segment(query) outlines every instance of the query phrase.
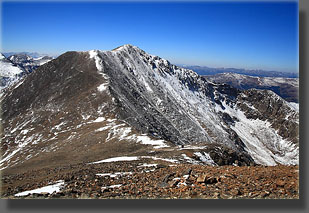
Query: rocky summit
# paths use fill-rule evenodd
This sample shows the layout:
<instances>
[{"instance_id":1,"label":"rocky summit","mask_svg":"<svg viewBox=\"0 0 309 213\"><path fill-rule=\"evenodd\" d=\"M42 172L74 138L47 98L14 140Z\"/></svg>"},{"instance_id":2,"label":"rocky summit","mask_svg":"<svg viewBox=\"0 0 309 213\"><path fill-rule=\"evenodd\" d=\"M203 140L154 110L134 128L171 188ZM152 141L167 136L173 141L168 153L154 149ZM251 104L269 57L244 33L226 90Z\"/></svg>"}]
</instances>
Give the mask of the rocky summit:
<instances>
[{"instance_id":1,"label":"rocky summit","mask_svg":"<svg viewBox=\"0 0 309 213\"><path fill-rule=\"evenodd\" d=\"M48 197L54 193L56 197L71 197L72 193L81 197L84 192L89 197L121 197L182 198L181 189L185 195L192 191L191 187L200 187L192 196L198 198L219 197L215 189L207 194L207 184L221 184L222 189L229 184L224 177L243 172L242 177L248 177L253 174L261 175L263 180L269 180L261 174L266 171L273 171L274 177L269 186L275 181L293 181L288 194L281 191L269 197L285 197L294 198L298 196L297 173L299 157L299 112L288 102L270 90L239 90L226 84L214 83L190 70L173 65L165 59L151 55L133 45L125 45L109 51L68 52L40 66L33 72L9 87L1 97L3 130L1 147L3 155L0 164L3 176L2 196L15 197L30 196L20 193L54 183L55 192L44 193ZM254 197L254 190L248 186L245 191L239 187L237 192L227 193L226 198L241 196L246 197ZM263 188L256 197L268 197L272 192ZM159 177L167 176L163 181L153 181L154 174ZM179 175L190 168L194 175L189 174ZM166 187L174 187L176 191L165 191ZM280 174L276 174L279 167L284 168ZM125 181L127 188L119 188ZM121 182L117 176L126 177ZM292 180L284 179L287 174ZM148 167L147 172L140 168ZM221 176L216 175L216 169ZM141 181L146 184L140 186ZM241 167L246 166L247 170Z\"/></svg>"}]
</instances>

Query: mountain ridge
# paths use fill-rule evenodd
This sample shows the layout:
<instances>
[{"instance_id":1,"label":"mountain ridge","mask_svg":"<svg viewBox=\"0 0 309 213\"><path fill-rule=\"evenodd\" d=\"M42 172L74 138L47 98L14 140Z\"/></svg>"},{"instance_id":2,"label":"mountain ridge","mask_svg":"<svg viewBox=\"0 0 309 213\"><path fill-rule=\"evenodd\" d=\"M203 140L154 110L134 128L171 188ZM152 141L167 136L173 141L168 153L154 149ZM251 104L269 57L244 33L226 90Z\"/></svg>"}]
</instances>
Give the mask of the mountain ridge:
<instances>
[{"instance_id":1,"label":"mountain ridge","mask_svg":"<svg viewBox=\"0 0 309 213\"><path fill-rule=\"evenodd\" d=\"M260 164L265 165L288 164L298 164L298 113L276 94L250 90L244 92L226 85L212 83L192 71L172 65L167 60L149 54L132 45L124 45L112 51L103 51L93 50L85 52L67 52L50 62L41 66L34 72L27 76L21 83L14 85L2 97L2 117L4 132L2 149L4 156L0 163L1 167L13 171L28 166L46 167L54 158L54 165L65 165L74 158L74 162L97 161L101 158L127 154L152 155L158 153L158 158L167 154L182 161L186 159L176 145L195 146L218 165L233 164L237 161L241 165ZM161 144L162 148L150 150L151 144ZM260 104L261 100L269 101L271 108ZM65 155L64 151L70 152L71 156ZM277 122L276 117L281 118Z\"/></svg>"}]
</instances>

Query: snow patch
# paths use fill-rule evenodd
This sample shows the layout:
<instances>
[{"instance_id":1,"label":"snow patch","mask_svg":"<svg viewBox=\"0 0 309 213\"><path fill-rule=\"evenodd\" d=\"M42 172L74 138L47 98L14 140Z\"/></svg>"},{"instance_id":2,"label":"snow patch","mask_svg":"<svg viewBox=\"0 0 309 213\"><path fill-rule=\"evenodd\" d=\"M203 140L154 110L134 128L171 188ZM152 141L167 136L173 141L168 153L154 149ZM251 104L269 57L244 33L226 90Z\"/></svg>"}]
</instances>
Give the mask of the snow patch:
<instances>
[{"instance_id":1,"label":"snow patch","mask_svg":"<svg viewBox=\"0 0 309 213\"><path fill-rule=\"evenodd\" d=\"M103 160L90 163L87 164L91 164L104 163L111 162L128 161L132 161L139 160L145 158L156 160L160 160L169 162L174 163L178 163L179 161L174 159L170 159L157 157L149 156L123 156L121 157L116 157L105 159Z\"/></svg>"},{"instance_id":2,"label":"snow patch","mask_svg":"<svg viewBox=\"0 0 309 213\"><path fill-rule=\"evenodd\" d=\"M181 155L185 161L191 164L201 164L196 160L194 159L189 157L185 154L181 154Z\"/></svg>"},{"instance_id":3,"label":"snow patch","mask_svg":"<svg viewBox=\"0 0 309 213\"><path fill-rule=\"evenodd\" d=\"M126 161L132 161L137 160L140 158L138 157L132 157L124 156L122 157L118 157L110 158L103 160L95 162L89 163L92 164L102 163L111 162Z\"/></svg>"},{"instance_id":4,"label":"snow patch","mask_svg":"<svg viewBox=\"0 0 309 213\"><path fill-rule=\"evenodd\" d=\"M103 117L99 117L95 120L91 122L93 122L96 123L105 121L105 118Z\"/></svg>"},{"instance_id":5,"label":"snow patch","mask_svg":"<svg viewBox=\"0 0 309 213\"><path fill-rule=\"evenodd\" d=\"M90 56L90 58L94 59L95 61L96 67L101 75L106 79L108 79L106 74L103 71L102 60L99 56L99 51L97 50L90 50L92 51L88 51L88 52Z\"/></svg>"},{"instance_id":6,"label":"snow patch","mask_svg":"<svg viewBox=\"0 0 309 213\"><path fill-rule=\"evenodd\" d=\"M113 185L102 187L101 188L101 189L114 188L118 188L122 186L122 184L116 184L118 185Z\"/></svg>"},{"instance_id":7,"label":"snow patch","mask_svg":"<svg viewBox=\"0 0 309 213\"><path fill-rule=\"evenodd\" d=\"M166 141L162 140L154 140L149 137L145 135L141 135L143 136L137 136L137 141L141 143L146 145L150 145L154 146L155 149L157 149L165 147L170 147L164 143Z\"/></svg>"},{"instance_id":8,"label":"snow patch","mask_svg":"<svg viewBox=\"0 0 309 213\"><path fill-rule=\"evenodd\" d=\"M23 72L22 71L22 70L16 66L13 66L13 64L9 62L0 61L0 76L2 77L17 78L17 75Z\"/></svg>"},{"instance_id":9,"label":"snow patch","mask_svg":"<svg viewBox=\"0 0 309 213\"><path fill-rule=\"evenodd\" d=\"M102 83L104 84L99 85L97 88L99 92L103 92L104 91L108 89L106 88L108 88L106 83Z\"/></svg>"},{"instance_id":10,"label":"snow patch","mask_svg":"<svg viewBox=\"0 0 309 213\"><path fill-rule=\"evenodd\" d=\"M287 102L290 107L296 111L299 112L299 103L291 102Z\"/></svg>"},{"instance_id":11,"label":"snow patch","mask_svg":"<svg viewBox=\"0 0 309 213\"><path fill-rule=\"evenodd\" d=\"M266 121L262 121L258 119L255 120L246 118L246 117L242 111L238 109L234 109L229 106L223 101L224 111L218 105L217 110L219 110L228 113L231 117L235 116L240 120L234 124L236 125L230 127L234 130L244 143L248 152L252 157L256 163L264 165L273 166L278 163L286 165L299 165L299 149L296 145L291 142L285 140L272 128L270 123Z\"/></svg>"},{"instance_id":12,"label":"snow patch","mask_svg":"<svg viewBox=\"0 0 309 213\"><path fill-rule=\"evenodd\" d=\"M110 126L105 126L100 128L96 130L95 131L95 132L99 132L104 131L110 128Z\"/></svg>"},{"instance_id":13,"label":"snow patch","mask_svg":"<svg viewBox=\"0 0 309 213\"><path fill-rule=\"evenodd\" d=\"M133 174L132 172L118 172L114 173L100 173L96 174L96 175L104 177L105 176L109 176L113 178L113 177L122 176Z\"/></svg>"},{"instance_id":14,"label":"snow patch","mask_svg":"<svg viewBox=\"0 0 309 213\"><path fill-rule=\"evenodd\" d=\"M169 162L174 163L179 163L179 161L175 159L173 159L161 158L157 157L143 156L143 158L152 158L154 160L160 160Z\"/></svg>"},{"instance_id":15,"label":"snow patch","mask_svg":"<svg viewBox=\"0 0 309 213\"><path fill-rule=\"evenodd\" d=\"M144 167L155 167L159 164L149 164L145 163L136 167L139 167L137 168Z\"/></svg>"},{"instance_id":16,"label":"snow patch","mask_svg":"<svg viewBox=\"0 0 309 213\"><path fill-rule=\"evenodd\" d=\"M213 166L217 164L213 161L213 160L208 153L204 152L195 152L194 154L199 157L200 160L208 165L213 165Z\"/></svg>"},{"instance_id":17,"label":"snow patch","mask_svg":"<svg viewBox=\"0 0 309 213\"><path fill-rule=\"evenodd\" d=\"M61 189L61 188L64 184L64 180L60 180L55 183L56 184L50 185L36 189L22 192L16 194L13 196L27 196L27 195L36 193L37 194L45 193L49 193L51 194L55 192L59 192Z\"/></svg>"}]
</instances>

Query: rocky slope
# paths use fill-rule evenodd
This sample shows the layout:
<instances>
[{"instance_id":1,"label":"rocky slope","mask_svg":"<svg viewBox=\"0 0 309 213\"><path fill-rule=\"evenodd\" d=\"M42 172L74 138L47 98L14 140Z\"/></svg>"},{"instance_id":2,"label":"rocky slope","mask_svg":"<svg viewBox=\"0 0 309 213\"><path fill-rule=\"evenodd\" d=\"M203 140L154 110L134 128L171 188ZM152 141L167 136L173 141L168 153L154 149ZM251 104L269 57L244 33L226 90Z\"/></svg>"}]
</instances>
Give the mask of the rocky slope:
<instances>
[{"instance_id":1,"label":"rocky slope","mask_svg":"<svg viewBox=\"0 0 309 213\"><path fill-rule=\"evenodd\" d=\"M49 169L44 168L36 171L37 172L30 171L16 175L8 175L3 178L2 195L4 198L27 199L31 198L40 199L67 198L92 199L134 199L138 198L143 199L176 199L180 198L189 199L233 199L237 198L262 199L295 199L299 198L298 166L278 166L272 167L258 166L252 167L224 166L218 167L201 165L183 164L178 164L161 161L151 162L148 158L147 162L138 160L132 161L104 162L85 166L84 164L69 165L64 167Z\"/></svg>"},{"instance_id":2,"label":"rocky slope","mask_svg":"<svg viewBox=\"0 0 309 213\"><path fill-rule=\"evenodd\" d=\"M284 99L289 102L294 102L298 103L299 78L292 78L270 77L256 77L247 75L243 75L234 73L221 73L223 74L210 75L205 77L210 80L219 83L225 83L230 85L233 87L243 90L255 88L258 89L264 89L271 90Z\"/></svg>"},{"instance_id":3,"label":"rocky slope","mask_svg":"<svg viewBox=\"0 0 309 213\"><path fill-rule=\"evenodd\" d=\"M253 90L242 91L224 84L213 83L189 70L178 67L159 57L151 55L132 45L125 45L110 51L68 52L41 66L34 72L24 78L21 82L10 87L1 99L2 105L2 123L3 127L2 146L3 157L0 164L6 175L44 168L59 167L67 165L97 161L111 157L128 156L157 159L162 158L195 164L218 165L257 165L298 164L298 112L287 102L271 91Z\"/></svg>"}]
</instances>

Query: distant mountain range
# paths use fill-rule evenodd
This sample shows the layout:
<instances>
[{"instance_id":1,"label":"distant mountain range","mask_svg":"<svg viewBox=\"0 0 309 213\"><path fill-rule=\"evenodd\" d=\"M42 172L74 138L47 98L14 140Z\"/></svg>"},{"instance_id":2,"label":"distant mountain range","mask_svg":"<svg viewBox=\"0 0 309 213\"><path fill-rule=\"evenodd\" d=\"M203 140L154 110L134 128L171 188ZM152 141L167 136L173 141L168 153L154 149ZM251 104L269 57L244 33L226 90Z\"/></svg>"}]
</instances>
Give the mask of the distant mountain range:
<instances>
[{"instance_id":1,"label":"distant mountain range","mask_svg":"<svg viewBox=\"0 0 309 213\"><path fill-rule=\"evenodd\" d=\"M251 70L232 68L212 68L205 66L184 65L178 65L185 68L190 69L196 72L200 75L213 75L223 73L234 73L252 76L261 77L274 77L293 78L298 78L298 73L286 72L271 71L259 70Z\"/></svg>"},{"instance_id":2,"label":"distant mountain range","mask_svg":"<svg viewBox=\"0 0 309 213\"><path fill-rule=\"evenodd\" d=\"M274 92L289 102L294 102L298 103L299 79L297 78L270 77L259 77L240 74L234 73L219 73L221 74L203 76L207 79L217 83L225 83L230 85L233 87L243 90L252 89L252 88L259 89L266 89L270 90Z\"/></svg>"},{"instance_id":3,"label":"distant mountain range","mask_svg":"<svg viewBox=\"0 0 309 213\"><path fill-rule=\"evenodd\" d=\"M25 55L29 56L33 58L38 58L46 56L53 57L53 58L58 56L59 55L54 55L41 53L33 52L3 52L2 54L7 58L13 55Z\"/></svg>"}]
</instances>

